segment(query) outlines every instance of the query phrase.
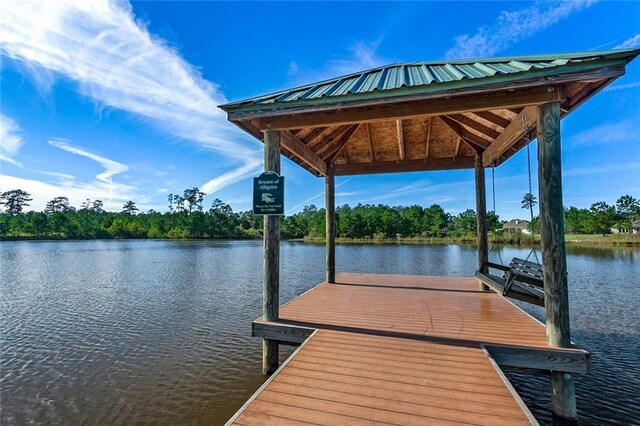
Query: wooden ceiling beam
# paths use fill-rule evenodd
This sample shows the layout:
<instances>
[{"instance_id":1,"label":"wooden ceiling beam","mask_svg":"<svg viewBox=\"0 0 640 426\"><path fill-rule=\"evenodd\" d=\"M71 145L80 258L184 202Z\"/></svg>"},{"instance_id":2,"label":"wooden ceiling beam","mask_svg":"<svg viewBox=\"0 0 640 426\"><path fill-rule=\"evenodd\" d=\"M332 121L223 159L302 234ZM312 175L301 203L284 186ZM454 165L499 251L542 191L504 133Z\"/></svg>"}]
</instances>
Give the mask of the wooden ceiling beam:
<instances>
[{"instance_id":1,"label":"wooden ceiling beam","mask_svg":"<svg viewBox=\"0 0 640 426\"><path fill-rule=\"evenodd\" d=\"M473 114L502 128L506 128L510 124L510 120L490 111L477 111L472 113Z\"/></svg>"},{"instance_id":2,"label":"wooden ceiling beam","mask_svg":"<svg viewBox=\"0 0 640 426\"><path fill-rule=\"evenodd\" d=\"M328 129L328 127L316 127L318 128L313 128L311 132L305 137L303 138L299 138L307 145L312 144L318 137Z\"/></svg>"},{"instance_id":3,"label":"wooden ceiling beam","mask_svg":"<svg viewBox=\"0 0 640 426\"><path fill-rule=\"evenodd\" d=\"M321 110L294 114L281 111L279 115L267 116L258 119L259 127L264 130L271 129L288 129L302 127L312 127L366 123L389 120L405 119L429 115L439 115L478 111L490 109L511 108L517 108L523 105L536 105L544 103L564 100L559 86L544 85L525 89L518 89L443 98L428 99L390 104L378 104L358 107L340 108L332 110Z\"/></svg>"},{"instance_id":4,"label":"wooden ceiling beam","mask_svg":"<svg viewBox=\"0 0 640 426\"><path fill-rule=\"evenodd\" d=\"M428 159L429 155L429 148L431 136L431 127L433 118L432 117L428 117L427 130L425 146L425 160Z\"/></svg>"},{"instance_id":5,"label":"wooden ceiling beam","mask_svg":"<svg viewBox=\"0 0 640 426\"><path fill-rule=\"evenodd\" d=\"M442 158L435 158L427 160L420 159L414 160L376 162L372 164L366 163L361 163L339 164L333 165L334 175L355 175L366 174L389 173L436 170L464 169L474 167L474 157L464 157L450 158L452 157Z\"/></svg>"},{"instance_id":6,"label":"wooden ceiling beam","mask_svg":"<svg viewBox=\"0 0 640 426\"><path fill-rule=\"evenodd\" d=\"M396 120L397 139L398 145L399 156L400 160L404 160L405 156L404 138L403 133L403 127L402 120Z\"/></svg>"},{"instance_id":7,"label":"wooden ceiling beam","mask_svg":"<svg viewBox=\"0 0 640 426\"><path fill-rule=\"evenodd\" d=\"M483 152L483 164L486 168L491 165L493 161L497 161L503 154L511 148L522 138L524 133L523 128L523 123L530 129L536 128L537 112L537 106L528 106L521 111L508 127L504 129L500 136L494 140L488 148Z\"/></svg>"},{"instance_id":8,"label":"wooden ceiling beam","mask_svg":"<svg viewBox=\"0 0 640 426\"><path fill-rule=\"evenodd\" d=\"M458 155L459 149L462 141L462 137L459 136L457 139L454 153L453 157L454 161ZM473 149L473 146L472 147Z\"/></svg>"},{"instance_id":9,"label":"wooden ceiling beam","mask_svg":"<svg viewBox=\"0 0 640 426\"><path fill-rule=\"evenodd\" d=\"M307 144L308 147L315 151L320 150L324 147L337 139L345 132L350 128L350 125L342 125L337 127L330 131L321 138L318 138L314 141Z\"/></svg>"},{"instance_id":10,"label":"wooden ceiling beam","mask_svg":"<svg viewBox=\"0 0 640 426\"><path fill-rule=\"evenodd\" d=\"M370 158L370 163L373 163L375 160L370 131L370 124L366 123L365 125L366 133L366 137L368 145Z\"/></svg>"},{"instance_id":11,"label":"wooden ceiling beam","mask_svg":"<svg viewBox=\"0 0 640 426\"><path fill-rule=\"evenodd\" d=\"M440 119L469 146L475 151L480 153L490 146L490 142L474 134L463 128L455 121L447 116L441 116Z\"/></svg>"},{"instance_id":12,"label":"wooden ceiling beam","mask_svg":"<svg viewBox=\"0 0 640 426\"><path fill-rule=\"evenodd\" d=\"M460 114L451 114L447 116L460 124L477 131L482 134L492 139L499 137L500 132L493 129L487 126L464 115Z\"/></svg>"},{"instance_id":13,"label":"wooden ceiling beam","mask_svg":"<svg viewBox=\"0 0 640 426\"><path fill-rule=\"evenodd\" d=\"M353 134L357 129L360 126L356 124L348 127L348 128L340 137L335 139L331 142L318 150L317 154L321 158L328 163L331 163L335 157L349 140Z\"/></svg>"},{"instance_id":14,"label":"wooden ceiling beam","mask_svg":"<svg viewBox=\"0 0 640 426\"><path fill-rule=\"evenodd\" d=\"M327 164L314 152L298 138L290 132L286 131L281 131L281 144L299 158L322 175L326 176L327 172Z\"/></svg>"}]
</instances>

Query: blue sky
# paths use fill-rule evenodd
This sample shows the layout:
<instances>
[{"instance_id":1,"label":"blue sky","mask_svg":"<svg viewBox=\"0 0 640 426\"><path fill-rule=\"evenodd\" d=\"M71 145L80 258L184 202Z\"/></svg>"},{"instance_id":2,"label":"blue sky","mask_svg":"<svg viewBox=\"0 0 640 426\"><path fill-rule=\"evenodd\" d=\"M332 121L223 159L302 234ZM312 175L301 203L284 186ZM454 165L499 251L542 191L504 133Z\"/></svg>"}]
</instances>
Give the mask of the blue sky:
<instances>
[{"instance_id":1,"label":"blue sky","mask_svg":"<svg viewBox=\"0 0 640 426\"><path fill-rule=\"evenodd\" d=\"M251 179L262 168L262 145L231 125L217 105L303 83L395 62L567 52L640 46L640 2L577 1L573 2L423 2L419 3L263 2L210 2L40 1L11 0L0 2L1 93L0 98L0 191L19 188L29 191L34 197L31 208L38 210L55 196L67 196L76 207L86 198L103 200L108 208L118 211L126 200L133 199L141 209L167 210L166 194L197 186L206 191L205 206L217 197L231 204L235 211L250 209ZM600 199L612 203L623 193L640 197L640 141L636 130L640 123L640 59L629 65L626 74L563 120L564 204L586 207ZM474 206L473 170L339 177L336 203L439 204L453 214ZM519 203L527 189L525 149L496 170L497 213L504 219L527 216ZM307 204L323 205L323 182L285 159L282 173L287 176L286 203L290 213ZM532 144L535 186L536 147Z\"/></svg>"}]
</instances>

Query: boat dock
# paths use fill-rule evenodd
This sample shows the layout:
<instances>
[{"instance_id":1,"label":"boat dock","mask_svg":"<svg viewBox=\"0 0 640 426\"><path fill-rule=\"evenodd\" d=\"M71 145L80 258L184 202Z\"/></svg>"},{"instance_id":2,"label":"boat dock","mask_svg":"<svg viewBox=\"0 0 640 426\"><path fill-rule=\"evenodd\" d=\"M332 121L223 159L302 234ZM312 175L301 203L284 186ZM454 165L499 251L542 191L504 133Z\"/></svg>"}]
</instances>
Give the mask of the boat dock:
<instances>
[{"instance_id":1,"label":"boat dock","mask_svg":"<svg viewBox=\"0 0 640 426\"><path fill-rule=\"evenodd\" d=\"M249 425L254 424L470 424L495 425L538 424L503 374L501 367L574 372L587 372L589 368L588 352L582 350L553 348L547 345L544 325L504 298L491 291L479 290L475 278L340 273L334 283L322 283L281 307L279 321L256 320L253 324L253 336L300 346L237 413L227 424Z\"/></svg>"},{"instance_id":2,"label":"boat dock","mask_svg":"<svg viewBox=\"0 0 640 426\"><path fill-rule=\"evenodd\" d=\"M263 319L253 322L253 336L262 337L263 373L277 375L231 420L240 423L299 422L342 424L359 422L420 423L452 421L478 423L493 415L492 425L505 419L498 409L483 413L465 398L451 397L446 408L434 406L435 397L406 401L400 396L461 386L478 401L490 394L482 386L509 390L509 407L519 407L524 420L536 422L501 375L500 367L545 371L549 376L553 422L578 422L573 373L589 372L588 352L577 350L571 339L562 184L561 119L626 72L624 67L640 54L640 49L409 63L384 66L221 105L229 121L264 144L264 170L274 185L254 185L254 200L261 194L273 204L269 209L254 201L254 212L263 216ZM336 275L336 240L341 228L335 206L336 177L344 176L448 170L463 169L474 170L478 283L472 278L344 274ZM282 155L317 177L324 177L325 194L326 282L280 308L280 215L284 214L284 180L280 177ZM513 258L508 266L489 262L489 225L487 209L486 168L494 170L533 141L537 139L538 191L542 263ZM326 389L327 383L342 383L348 380L381 380L365 386L384 393L382 397L349 390ZM503 298L514 298L545 307L545 326ZM303 361L313 366L314 378L306 378L305 385L286 383ZM304 344L285 366L279 368L279 344ZM432 364L430 350L448 350L445 365ZM465 355L482 361L470 371ZM361 342L376 350L362 354ZM530 155L527 149L528 174L531 178ZM336 341L349 342L347 352ZM494 275L489 269L505 272L503 276ZM429 355L416 357L415 349ZM533 196L533 187L529 178L529 194Z\"/></svg>"}]
</instances>

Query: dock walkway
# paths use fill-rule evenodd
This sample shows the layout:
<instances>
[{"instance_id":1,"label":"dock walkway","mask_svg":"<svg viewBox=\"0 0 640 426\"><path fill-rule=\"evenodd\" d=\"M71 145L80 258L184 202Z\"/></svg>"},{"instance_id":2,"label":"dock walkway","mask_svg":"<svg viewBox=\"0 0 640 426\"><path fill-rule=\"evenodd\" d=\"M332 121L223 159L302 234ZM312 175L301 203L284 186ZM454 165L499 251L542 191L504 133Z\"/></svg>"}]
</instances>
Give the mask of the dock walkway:
<instances>
[{"instance_id":1,"label":"dock walkway","mask_svg":"<svg viewBox=\"0 0 640 426\"><path fill-rule=\"evenodd\" d=\"M390 424L403 425L458 424L499 425L538 424L504 376L498 364L521 367L585 372L588 368L588 353L577 349L556 349L547 347L544 326L512 303L492 292L478 290L478 283L474 278L360 274L342 273L337 276L335 284L321 284L281 307L279 322L267 322L260 319L253 323L253 335L301 345L238 412L227 424Z\"/></svg>"}]
</instances>

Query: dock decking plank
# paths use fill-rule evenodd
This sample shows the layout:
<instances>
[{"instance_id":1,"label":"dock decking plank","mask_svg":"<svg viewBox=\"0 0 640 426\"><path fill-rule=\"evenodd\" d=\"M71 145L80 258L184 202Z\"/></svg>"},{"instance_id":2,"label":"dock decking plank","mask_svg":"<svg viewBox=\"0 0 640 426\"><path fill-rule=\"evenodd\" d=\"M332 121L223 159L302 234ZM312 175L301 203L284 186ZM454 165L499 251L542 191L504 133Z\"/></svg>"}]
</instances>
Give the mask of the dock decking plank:
<instances>
[{"instance_id":1,"label":"dock decking plank","mask_svg":"<svg viewBox=\"0 0 640 426\"><path fill-rule=\"evenodd\" d=\"M470 425L505 425L538 424L515 393L482 345L491 344L547 349L544 326L514 305L493 293L479 290L477 280L467 277L437 277L358 274L338 274L335 284L323 283L281 307L279 323L317 329L276 373L228 423L245 425L318 424Z\"/></svg>"}]
</instances>

